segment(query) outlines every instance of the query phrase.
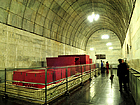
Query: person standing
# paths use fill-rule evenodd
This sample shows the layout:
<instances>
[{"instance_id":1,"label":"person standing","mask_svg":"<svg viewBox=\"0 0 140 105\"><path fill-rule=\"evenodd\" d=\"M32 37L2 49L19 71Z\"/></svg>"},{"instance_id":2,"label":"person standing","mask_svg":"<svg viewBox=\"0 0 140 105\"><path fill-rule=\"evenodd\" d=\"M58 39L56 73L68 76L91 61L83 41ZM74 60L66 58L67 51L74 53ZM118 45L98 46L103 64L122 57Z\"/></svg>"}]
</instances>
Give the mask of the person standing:
<instances>
[{"instance_id":1,"label":"person standing","mask_svg":"<svg viewBox=\"0 0 140 105\"><path fill-rule=\"evenodd\" d=\"M124 70L126 71L125 78L125 82L128 83L128 88L129 86L129 67L127 63L123 61L125 60L122 59L122 63L124 64Z\"/></svg>"},{"instance_id":2,"label":"person standing","mask_svg":"<svg viewBox=\"0 0 140 105\"><path fill-rule=\"evenodd\" d=\"M103 62L103 73L105 73L105 66L106 68L105 64L106 65L104 61Z\"/></svg>"},{"instance_id":3,"label":"person standing","mask_svg":"<svg viewBox=\"0 0 140 105\"><path fill-rule=\"evenodd\" d=\"M106 72L108 75L109 71L109 64L107 60L106 65Z\"/></svg>"},{"instance_id":4,"label":"person standing","mask_svg":"<svg viewBox=\"0 0 140 105\"><path fill-rule=\"evenodd\" d=\"M117 75L119 79L119 84L120 90L118 91L122 92L122 82L124 85L124 90L126 90L126 84L125 80L126 70L124 69L125 67L123 62L122 64L122 59L118 59L119 63L117 71Z\"/></svg>"},{"instance_id":5,"label":"person standing","mask_svg":"<svg viewBox=\"0 0 140 105\"><path fill-rule=\"evenodd\" d=\"M103 63L101 59L101 71L103 74Z\"/></svg>"}]
</instances>

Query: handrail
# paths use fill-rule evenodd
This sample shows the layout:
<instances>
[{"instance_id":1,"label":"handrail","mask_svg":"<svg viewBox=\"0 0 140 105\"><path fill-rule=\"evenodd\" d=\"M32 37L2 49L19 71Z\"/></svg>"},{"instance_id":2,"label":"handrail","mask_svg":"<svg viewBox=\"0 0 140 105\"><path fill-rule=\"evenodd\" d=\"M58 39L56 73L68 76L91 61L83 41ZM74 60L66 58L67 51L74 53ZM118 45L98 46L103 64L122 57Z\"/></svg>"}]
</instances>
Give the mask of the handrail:
<instances>
[{"instance_id":1,"label":"handrail","mask_svg":"<svg viewBox=\"0 0 140 105\"><path fill-rule=\"evenodd\" d=\"M140 74L140 72L132 68L130 70L136 71L136 72Z\"/></svg>"},{"instance_id":2,"label":"handrail","mask_svg":"<svg viewBox=\"0 0 140 105\"><path fill-rule=\"evenodd\" d=\"M81 65L77 65L67 66L63 66L49 67L38 67L24 68L6 68L6 72L7 71L15 70L26 69L52 69L59 68L63 68L76 67L83 66L92 65L94 64L83 64ZM5 71L5 70L0 70L1 71Z\"/></svg>"}]
</instances>

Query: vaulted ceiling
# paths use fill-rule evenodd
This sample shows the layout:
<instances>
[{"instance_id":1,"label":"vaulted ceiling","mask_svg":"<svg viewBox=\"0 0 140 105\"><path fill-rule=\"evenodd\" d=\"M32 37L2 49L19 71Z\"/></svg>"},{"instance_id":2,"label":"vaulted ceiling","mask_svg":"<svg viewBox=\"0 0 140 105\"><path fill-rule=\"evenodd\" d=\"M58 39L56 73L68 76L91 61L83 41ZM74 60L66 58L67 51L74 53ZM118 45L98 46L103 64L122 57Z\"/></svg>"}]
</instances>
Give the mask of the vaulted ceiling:
<instances>
[{"instance_id":1,"label":"vaulted ceiling","mask_svg":"<svg viewBox=\"0 0 140 105\"><path fill-rule=\"evenodd\" d=\"M120 41L121 45L123 44L130 21L135 1L136 0L0 0L0 22L9 25L35 34L44 37L75 47L85 50L88 40L95 32L105 29L111 31L116 34ZM100 16L99 20L92 23L90 23L87 19L88 16L92 14L92 12L99 14Z\"/></svg>"}]
</instances>

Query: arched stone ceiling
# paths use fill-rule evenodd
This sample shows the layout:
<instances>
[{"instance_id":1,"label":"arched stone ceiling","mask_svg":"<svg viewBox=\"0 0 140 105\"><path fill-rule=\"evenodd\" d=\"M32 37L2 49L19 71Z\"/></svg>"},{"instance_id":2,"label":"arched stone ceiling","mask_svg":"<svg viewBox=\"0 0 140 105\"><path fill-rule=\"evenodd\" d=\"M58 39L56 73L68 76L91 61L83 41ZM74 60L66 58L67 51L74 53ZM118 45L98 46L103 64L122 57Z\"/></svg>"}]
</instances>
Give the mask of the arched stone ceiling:
<instances>
[{"instance_id":1,"label":"arched stone ceiling","mask_svg":"<svg viewBox=\"0 0 140 105\"><path fill-rule=\"evenodd\" d=\"M104 53L104 55L106 51L108 51L112 53L112 51L118 51L118 53L121 49L121 44L116 34L109 30L101 29L103 30L101 30L94 32L94 33L89 39L86 47L86 51L88 51L89 53L89 51L93 53L94 52L90 50L90 48L94 48L94 51L98 53ZM109 38L107 39L102 39L102 37L101 39L102 35L109 35ZM111 43L113 44L108 46L106 44L110 42ZM110 50L110 49L107 48L112 47L114 48Z\"/></svg>"},{"instance_id":2,"label":"arched stone ceiling","mask_svg":"<svg viewBox=\"0 0 140 105\"><path fill-rule=\"evenodd\" d=\"M117 35L120 40L121 45L123 44L128 27L135 2L135 0L0 0L0 22L20 29L22 30L26 30L27 31L43 37L49 38L68 45L72 46L85 50L88 40L91 36L93 34L97 31L104 29L109 30L113 32ZM100 15L100 17L98 21L92 23L88 22L87 17L93 12L94 12Z\"/></svg>"}]
</instances>

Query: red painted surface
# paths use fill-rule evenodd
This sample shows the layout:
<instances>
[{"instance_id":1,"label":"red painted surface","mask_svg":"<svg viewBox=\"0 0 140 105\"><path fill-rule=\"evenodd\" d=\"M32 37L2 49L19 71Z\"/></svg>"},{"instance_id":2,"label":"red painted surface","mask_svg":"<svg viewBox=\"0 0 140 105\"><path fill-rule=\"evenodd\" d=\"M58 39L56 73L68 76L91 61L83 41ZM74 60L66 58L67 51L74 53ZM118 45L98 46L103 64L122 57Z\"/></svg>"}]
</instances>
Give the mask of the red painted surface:
<instances>
[{"instance_id":1,"label":"red painted surface","mask_svg":"<svg viewBox=\"0 0 140 105\"><path fill-rule=\"evenodd\" d=\"M93 65L95 70L96 67L96 64Z\"/></svg>"},{"instance_id":2,"label":"red painted surface","mask_svg":"<svg viewBox=\"0 0 140 105\"><path fill-rule=\"evenodd\" d=\"M58 57L49 57L47 58L46 59L47 63L47 67L50 68L50 67L54 67L58 66Z\"/></svg>"},{"instance_id":3,"label":"red painted surface","mask_svg":"<svg viewBox=\"0 0 140 105\"><path fill-rule=\"evenodd\" d=\"M71 67L69 68L70 72L70 76L77 74L76 73L76 67Z\"/></svg>"},{"instance_id":4,"label":"red painted surface","mask_svg":"<svg viewBox=\"0 0 140 105\"><path fill-rule=\"evenodd\" d=\"M61 76L62 80L64 78L66 78L66 69L65 68L61 68Z\"/></svg>"},{"instance_id":5,"label":"red painted surface","mask_svg":"<svg viewBox=\"0 0 140 105\"><path fill-rule=\"evenodd\" d=\"M90 71L90 65L86 65L86 71Z\"/></svg>"},{"instance_id":6,"label":"red painted surface","mask_svg":"<svg viewBox=\"0 0 140 105\"><path fill-rule=\"evenodd\" d=\"M30 82L39 83L44 83L45 84L45 72L43 71L34 71L30 72L27 72L25 78L25 82ZM47 71L47 83L53 82L53 73L50 69L50 71ZM40 88L44 88L45 86L46 85L33 84L28 84L26 83L25 86L32 87ZM48 85L50 85L49 83Z\"/></svg>"},{"instance_id":7,"label":"red painted surface","mask_svg":"<svg viewBox=\"0 0 140 105\"><path fill-rule=\"evenodd\" d=\"M62 66L66 66L75 65L79 65L80 63L80 58L78 57L73 57L69 56L71 57L64 56L66 57L61 57L55 58L57 57L52 58L54 57L50 58L46 58L47 62L47 67L51 67Z\"/></svg>"},{"instance_id":8,"label":"red painted surface","mask_svg":"<svg viewBox=\"0 0 140 105\"><path fill-rule=\"evenodd\" d=\"M25 80L25 76L26 72L33 71L30 69L24 69L26 70L21 70L13 71L13 80L18 81L24 81ZM12 83L18 85L23 86L23 83L18 82L14 82Z\"/></svg>"},{"instance_id":9,"label":"red painted surface","mask_svg":"<svg viewBox=\"0 0 140 105\"><path fill-rule=\"evenodd\" d=\"M61 79L61 69L55 69L53 72L53 80L56 81ZM59 80L58 82L54 82L56 83L60 82Z\"/></svg>"},{"instance_id":10,"label":"red painted surface","mask_svg":"<svg viewBox=\"0 0 140 105\"><path fill-rule=\"evenodd\" d=\"M80 59L80 64L89 64L90 63L89 60L89 55L88 55L82 54L84 55L59 55L58 58L61 57L79 57Z\"/></svg>"},{"instance_id":11,"label":"red painted surface","mask_svg":"<svg viewBox=\"0 0 140 105\"><path fill-rule=\"evenodd\" d=\"M78 66L77 68L76 66L76 73L80 73L85 71L85 67L84 66L80 67L82 66ZM82 68L82 72L81 70Z\"/></svg>"},{"instance_id":12,"label":"red painted surface","mask_svg":"<svg viewBox=\"0 0 140 105\"><path fill-rule=\"evenodd\" d=\"M89 63L92 64L92 59L89 59Z\"/></svg>"}]
</instances>

